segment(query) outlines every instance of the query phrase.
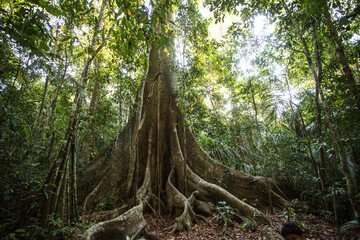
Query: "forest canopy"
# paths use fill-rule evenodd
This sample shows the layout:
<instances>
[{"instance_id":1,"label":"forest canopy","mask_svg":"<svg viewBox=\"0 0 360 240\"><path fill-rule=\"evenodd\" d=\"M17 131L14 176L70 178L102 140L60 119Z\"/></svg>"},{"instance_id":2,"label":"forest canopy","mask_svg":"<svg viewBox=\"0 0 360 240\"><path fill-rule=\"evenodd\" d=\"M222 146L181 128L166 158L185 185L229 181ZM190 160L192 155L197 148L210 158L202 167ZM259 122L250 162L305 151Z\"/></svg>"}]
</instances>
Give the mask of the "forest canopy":
<instances>
[{"instance_id":1,"label":"forest canopy","mask_svg":"<svg viewBox=\"0 0 360 240\"><path fill-rule=\"evenodd\" d=\"M360 6L357 0L253 0L207 0L203 1L191 0L82 0L74 1L52 0L2 0L0 4L0 157L2 166L0 170L0 236L10 239L65 239L75 232L92 239L106 239L109 235L134 238L147 234L143 212L149 211L161 216L170 212L176 221L168 230L174 232L192 229L194 223L217 211L209 206L219 204L231 208L240 220L268 225L268 220L261 210L277 208L281 211L294 212L306 209L334 225L338 238L359 226L360 208ZM123 218L134 227L123 229Z\"/></svg>"}]
</instances>

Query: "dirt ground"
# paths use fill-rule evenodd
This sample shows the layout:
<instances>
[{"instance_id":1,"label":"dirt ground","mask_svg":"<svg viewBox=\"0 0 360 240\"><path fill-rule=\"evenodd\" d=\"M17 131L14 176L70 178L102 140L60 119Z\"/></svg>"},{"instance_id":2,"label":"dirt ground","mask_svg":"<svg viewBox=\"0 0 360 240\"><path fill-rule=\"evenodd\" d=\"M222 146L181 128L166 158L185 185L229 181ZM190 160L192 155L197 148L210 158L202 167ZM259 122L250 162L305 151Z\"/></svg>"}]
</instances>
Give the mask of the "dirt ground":
<instances>
[{"instance_id":1,"label":"dirt ground","mask_svg":"<svg viewBox=\"0 0 360 240\"><path fill-rule=\"evenodd\" d=\"M200 240L210 240L214 239L219 240L226 239L243 239L256 240L269 239L264 237L264 229L266 232L266 226L259 226L255 231L241 229L240 223L234 223L232 227L228 228L226 232L223 232L222 226L218 224L213 217L208 217L206 222L201 221L194 225L190 231L179 232L172 234L166 228L172 224L173 219L168 216L157 216L154 214L146 214L145 217L149 225L147 230L161 239L172 240L183 240L187 239ZM321 217L308 214L298 214L297 219L304 224L307 238L309 240L328 240L335 239L335 228L328 222L324 221ZM265 215L269 219L271 227L276 231L280 232L282 226L284 222L281 211L276 209L273 215L265 211ZM345 237L351 240L351 237Z\"/></svg>"}]
</instances>

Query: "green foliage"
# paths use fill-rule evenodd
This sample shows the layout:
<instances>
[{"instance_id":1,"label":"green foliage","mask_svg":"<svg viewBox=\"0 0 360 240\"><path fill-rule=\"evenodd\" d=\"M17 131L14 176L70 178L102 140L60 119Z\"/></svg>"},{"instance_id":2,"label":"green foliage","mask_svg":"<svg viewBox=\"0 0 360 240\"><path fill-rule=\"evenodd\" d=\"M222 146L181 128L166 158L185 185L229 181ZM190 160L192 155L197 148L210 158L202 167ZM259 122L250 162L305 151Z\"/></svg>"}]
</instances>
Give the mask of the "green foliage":
<instances>
[{"instance_id":1,"label":"green foliage","mask_svg":"<svg viewBox=\"0 0 360 240\"><path fill-rule=\"evenodd\" d=\"M69 238L69 237L72 233L73 229L71 226L64 224L64 222L58 217L54 215L52 215L51 214L49 223L50 225L50 229L49 234L50 234L52 238L59 239Z\"/></svg>"},{"instance_id":2,"label":"green foliage","mask_svg":"<svg viewBox=\"0 0 360 240\"><path fill-rule=\"evenodd\" d=\"M59 217L55 215L51 215L48 227L45 228L40 225L35 218L31 219L32 223L31 224L17 230L9 235L9 239L15 239L13 240L22 239L51 239L55 240L59 239L71 239L77 237L81 237L85 229L89 228L89 225L82 223L73 223L70 225L64 223Z\"/></svg>"},{"instance_id":3,"label":"green foliage","mask_svg":"<svg viewBox=\"0 0 360 240\"><path fill-rule=\"evenodd\" d=\"M283 211L283 212L282 216L285 221L288 222L293 222L297 221L297 215L295 209L291 207L286 207Z\"/></svg>"},{"instance_id":4,"label":"green foliage","mask_svg":"<svg viewBox=\"0 0 360 240\"><path fill-rule=\"evenodd\" d=\"M349 221L343 224L340 229L341 233L341 234L345 234L347 232L351 230L358 229L360 229L360 223L356 220L352 220L350 221Z\"/></svg>"},{"instance_id":5,"label":"green foliage","mask_svg":"<svg viewBox=\"0 0 360 240\"><path fill-rule=\"evenodd\" d=\"M6 2L2 1L0 8L2 14L0 16L0 23L2 26L0 33L1 38L6 37L1 34L8 34L10 38L22 47L29 49L35 53L44 55L48 53L49 49L48 44L50 40L50 34L48 30L45 26L47 25L49 20L49 16L42 11L34 4L27 2L18 1Z\"/></svg>"},{"instance_id":6,"label":"green foliage","mask_svg":"<svg viewBox=\"0 0 360 240\"><path fill-rule=\"evenodd\" d=\"M59 239L71 239L75 238L82 237L84 231L90 226L89 223L85 224L81 222L68 224L64 223L59 217L55 215L51 215L49 221L49 225L46 227L41 226L41 225L36 218L31 218L29 223L30 224L16 230L8 236L10 240L11 239L51 239L55 240Z\"/></svg>"},{"instance_id":7,"label":"green foliage","mask_svg":"<svg viewBox=\"0 0 360 240\"><path fill-rule=\"evenodd\" d=\"M285 222L290 222L295 224L299 226L304 229L305 229L304 223L300 221L299 216L295 210L295 209L291 207L287 207L283 210L282 217Z\"/></svg>"},{"instance_id":8,"label":"green foliage","mask_svg":"<svg viewBox=\"0 0 360 240\"><path fill-rule=\"evenodd\" d=\"M258 226L255 221L248 219L246 219L241 223L240 228L243 230L249 231L253 232L257 230Z\"/></svg>"},{"instance_id":9,"label":"green foliage","mask_svg":"<svg viewBox=\"0 0 360 240\"><path fill-rule=\"evenodd\" d=\"M36 164L30 162L26 162L15 166L5 166L5 168L3 174L2 182L0 186L1 191L0 196L0 200L5 202L17 200L16 201L26 198L30 193L36 193L42 186L42 180L46 174L46 169Z\"/></svg>"},{"instance_id":10,"label":"green foliage","mask_svg":"<svg viewBox=\"0 0 360 240\"><path fill-rule=\"evenodd\" d=\"M233 218L234 214L235 213L233 208L230 206L224 201L219 201L217 204L215 214L214 212L214 217L217 222L222 225L224 230L226 231L226 230L232 223Z\"/></svg>"}]
</instances>

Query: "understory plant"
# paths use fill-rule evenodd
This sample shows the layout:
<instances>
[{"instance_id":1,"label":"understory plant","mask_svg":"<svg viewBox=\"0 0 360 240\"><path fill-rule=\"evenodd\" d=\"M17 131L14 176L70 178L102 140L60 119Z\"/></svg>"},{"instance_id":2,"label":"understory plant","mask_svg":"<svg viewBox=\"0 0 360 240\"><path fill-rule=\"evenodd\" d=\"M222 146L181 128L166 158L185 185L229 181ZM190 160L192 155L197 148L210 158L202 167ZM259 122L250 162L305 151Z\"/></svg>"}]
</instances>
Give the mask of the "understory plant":
<instances>
[{"instance_id":1,"label":"understory plant","mask_svg":"<svg viewBox=\"0 0 360 240\"><path fill-rule=\"evenodd\" d=\"M243 230L251 231L252 232L256 231L258 226L255 221L248 219L245 220L241 223L240 228Z\"/></svg>"},{"instance_id":2,"label":"understory plant","mask_svg":"<svg viewBox=\"0 0 360 240\"><path fill-rule=\"evenodd\" d=\"M215 220L221 225L223 226L223 231L224 233L227 229L232 223L232 222L234 215L234 209L230 206L224 201L218 201L216 208L216 211L214 215Z\"/></svg>"},{"instance_id":3,"label":"understory plant","mask_svg":"<svg viewBox=\"0 0 360 240\"><path fill-rule=\"evenodd\" d=\"M297 214L295 209L291 207L287 207L285 208L284 209L282 215L283 220L286 222L290 222L295 224L304 229L305 228L304 223L300 221L299 215Z\"/></svg>"}]
</instances>

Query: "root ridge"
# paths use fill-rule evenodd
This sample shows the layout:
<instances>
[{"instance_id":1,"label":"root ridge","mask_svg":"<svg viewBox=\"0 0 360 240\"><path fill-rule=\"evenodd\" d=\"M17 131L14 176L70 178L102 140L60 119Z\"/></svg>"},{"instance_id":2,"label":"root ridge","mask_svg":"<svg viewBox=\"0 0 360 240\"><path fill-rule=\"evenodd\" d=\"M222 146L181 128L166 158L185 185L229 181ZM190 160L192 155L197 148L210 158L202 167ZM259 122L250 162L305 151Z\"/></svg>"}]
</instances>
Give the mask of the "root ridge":
<instances>
[{"instance_id":1,"label":"root ridge","mask_svg":"<svg viewBox=\"0 0 360 240\"><path fill-rule=\"evenodd\" d=\"M196 222L200 219L206 219L199 215L194 212L193 208L195 201L195 195L199 191L195 191L187 198L170 182L174 172L174 167L170 173L167 181L166 188L166 192L169 206L171 211L176 208L178 209L182 209L182 214L176 218L174 224L173 224L167 228L172 233L179 231L185 230L189 231L192 227L194 222Z\"/></svg>"}]
</instances>

